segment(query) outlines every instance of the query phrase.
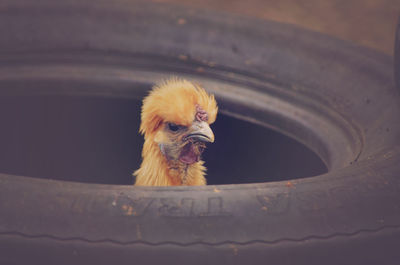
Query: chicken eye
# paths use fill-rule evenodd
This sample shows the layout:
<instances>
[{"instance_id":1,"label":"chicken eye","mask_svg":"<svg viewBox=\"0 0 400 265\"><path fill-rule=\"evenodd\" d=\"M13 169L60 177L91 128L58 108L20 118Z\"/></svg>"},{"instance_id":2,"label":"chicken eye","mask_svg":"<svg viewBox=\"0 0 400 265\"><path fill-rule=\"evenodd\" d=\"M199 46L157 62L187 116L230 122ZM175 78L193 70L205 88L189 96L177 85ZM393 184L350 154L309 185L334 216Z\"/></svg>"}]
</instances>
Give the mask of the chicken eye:
<instances>
[{"instance_id":1,"label":"chicken eye","mask_svg":"<svg viewBox=\"0 0 400 265\"><path fill-rule=\"evenodd\" d=\"M168 129L171 131L175 132L179 130L179 128L180 130L182 126L177 125L173 123L168 123L167 126L168 124Z\"/></svg>"}]
</instances>

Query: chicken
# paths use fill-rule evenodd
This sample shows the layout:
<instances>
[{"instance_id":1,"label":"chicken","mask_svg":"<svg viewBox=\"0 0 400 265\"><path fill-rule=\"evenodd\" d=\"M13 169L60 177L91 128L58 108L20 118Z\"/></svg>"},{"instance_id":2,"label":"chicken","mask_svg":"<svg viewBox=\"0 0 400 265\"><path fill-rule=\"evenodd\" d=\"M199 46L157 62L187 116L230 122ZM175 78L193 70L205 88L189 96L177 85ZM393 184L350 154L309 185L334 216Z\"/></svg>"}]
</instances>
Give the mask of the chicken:
<instances>
[{"instance_id":1,"label":"chicken","mask_svg":"<svg viewBox=\"0 0 400 265\"><path fill-rule=\"evenodd\" d=\"M140 133L144 135L145 140L142 152L142 162L140 168L133 173L136 178L135 185L144 186L167 186L190 185L206 185L204 162L200 159L206 143L214 143L214 135L209 125L216 120L218 109L216 101L213 95L209 95L203 88L188 81L174 78L155 86L147 97L143 101L141 117Z\"/></svg>"}]
</instances>

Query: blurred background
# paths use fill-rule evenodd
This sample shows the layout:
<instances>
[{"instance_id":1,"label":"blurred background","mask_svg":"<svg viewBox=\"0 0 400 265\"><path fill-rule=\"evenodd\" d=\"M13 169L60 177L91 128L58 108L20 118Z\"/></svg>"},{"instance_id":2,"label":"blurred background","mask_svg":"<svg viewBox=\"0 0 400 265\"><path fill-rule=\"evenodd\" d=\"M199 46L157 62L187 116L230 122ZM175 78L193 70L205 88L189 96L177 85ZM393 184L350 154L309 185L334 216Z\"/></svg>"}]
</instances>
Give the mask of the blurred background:
<instances>
[{"instance_id":1,"label":"blurred background","mask_svg":"<svg viewBox=\"0 0 400 265\"><path fill-rule=\"evenodd\" d=\"M315 31L324 33L365 46L376 49L389 55L393 55L394 37L397 19L400 14L400 0L317 0L150 0L154 2L175 3L193 7L215 10L264 19L293 24Z\"/></svg>"}]
</instances>

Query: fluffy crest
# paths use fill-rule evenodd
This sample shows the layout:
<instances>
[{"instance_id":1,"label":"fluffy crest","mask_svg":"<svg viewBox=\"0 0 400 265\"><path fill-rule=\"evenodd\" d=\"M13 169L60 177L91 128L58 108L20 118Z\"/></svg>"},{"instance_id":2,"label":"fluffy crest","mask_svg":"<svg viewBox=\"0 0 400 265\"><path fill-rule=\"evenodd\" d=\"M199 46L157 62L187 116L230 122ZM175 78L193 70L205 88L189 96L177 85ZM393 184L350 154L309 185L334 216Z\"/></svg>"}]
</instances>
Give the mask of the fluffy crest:
<instances>
[{"instance_id":1,"label":"fluffy crest","mask_svg":"<svg viewBox=\"0 0 400 265\"><path fill-rule=\"evenodd\" d=\"M213 95L209 95L203 88L188 81L182 79L172 78L154 86L150 93L143 101L141 120L140 132L146 136L155 132L162 122L166 121L185 126L189 126L194 121L198 105L208 114L208 121L209 125L215 121L218 110L217 104Z\"/></svg>"}]
</instances>

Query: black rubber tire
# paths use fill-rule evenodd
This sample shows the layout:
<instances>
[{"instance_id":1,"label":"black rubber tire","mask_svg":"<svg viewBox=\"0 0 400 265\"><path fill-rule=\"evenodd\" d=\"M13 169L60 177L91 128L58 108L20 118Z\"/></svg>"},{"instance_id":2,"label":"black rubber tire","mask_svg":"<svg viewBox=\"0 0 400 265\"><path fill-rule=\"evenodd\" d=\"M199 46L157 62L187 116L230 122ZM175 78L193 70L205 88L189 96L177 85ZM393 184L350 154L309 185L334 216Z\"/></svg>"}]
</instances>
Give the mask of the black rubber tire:
<instances>
[{"instance_id":1,"label":"black rubber tire","mask_svg":"<svg viewBox=\"0 0 400 265\"><path fill-rule=\"evenodd\" d=\"M321 156L329 168L329 174L286 182L196 187L140 187L64 182L0 174L0 264L321 264L398 264L400 239L400 99L393 83L392 61L388 56L332 38L287 25L167 5L156 5L119 0L113 1L96 0L30 1L3 0L0 4L0 93L18 95L30 93L81 94L121 97L142 96L145 92L131 89L173 73L198 80L217 95L222 112L272 127L303 142ZM70 89L71 82L81 83L80 89Z\"/></svg>"}]
</instances>

